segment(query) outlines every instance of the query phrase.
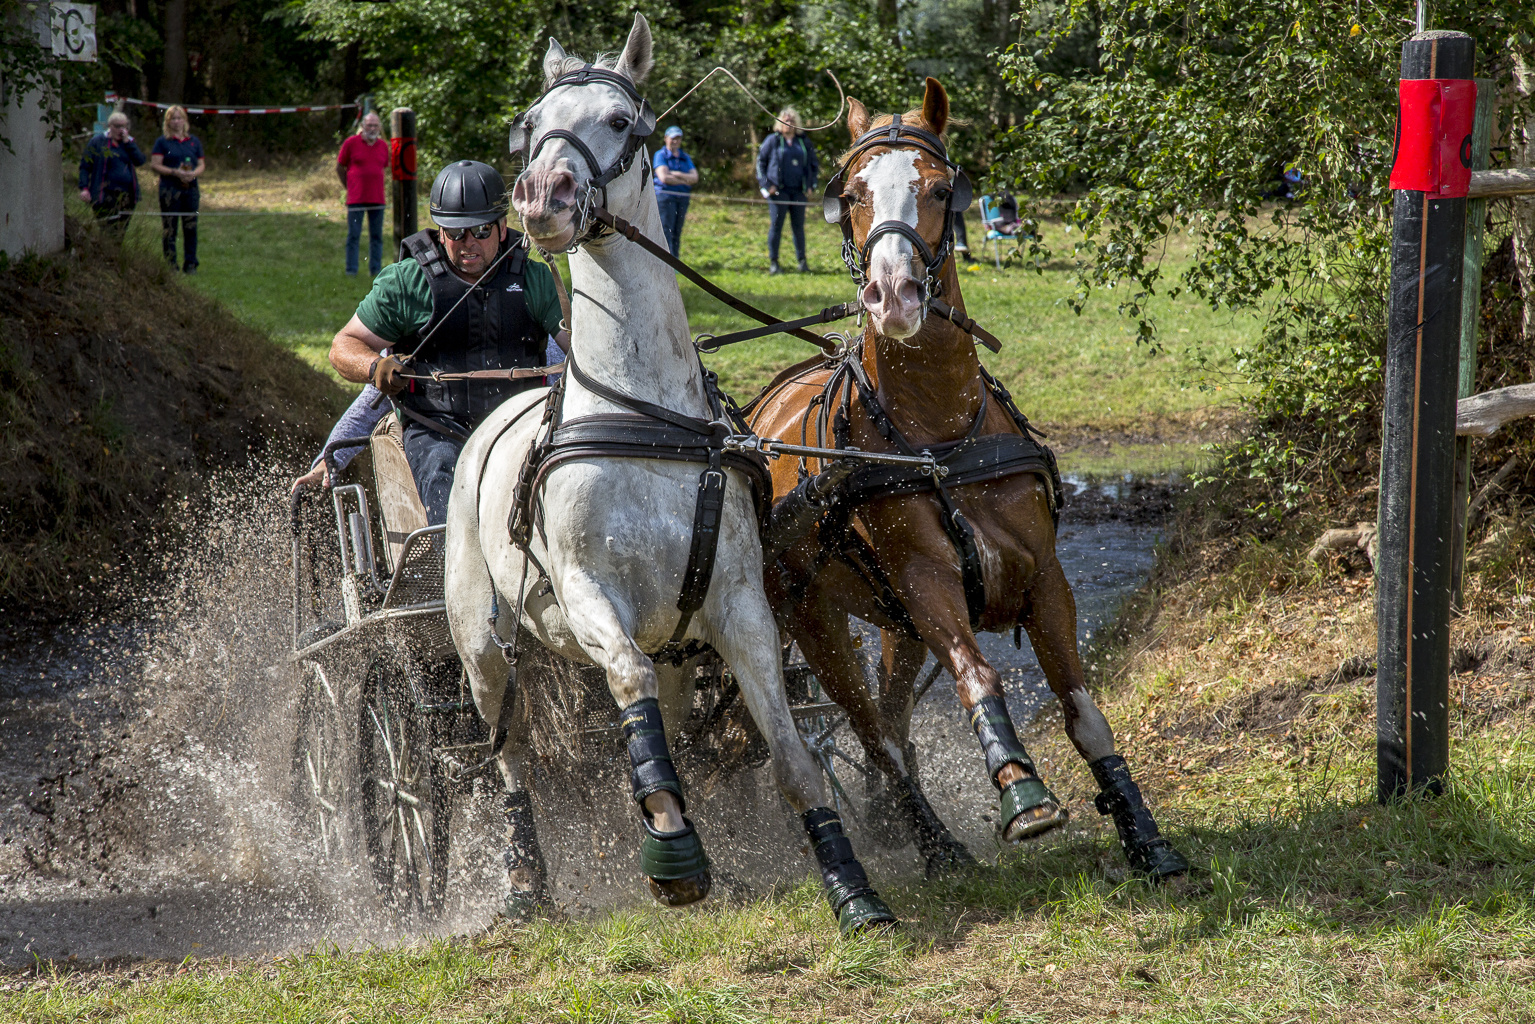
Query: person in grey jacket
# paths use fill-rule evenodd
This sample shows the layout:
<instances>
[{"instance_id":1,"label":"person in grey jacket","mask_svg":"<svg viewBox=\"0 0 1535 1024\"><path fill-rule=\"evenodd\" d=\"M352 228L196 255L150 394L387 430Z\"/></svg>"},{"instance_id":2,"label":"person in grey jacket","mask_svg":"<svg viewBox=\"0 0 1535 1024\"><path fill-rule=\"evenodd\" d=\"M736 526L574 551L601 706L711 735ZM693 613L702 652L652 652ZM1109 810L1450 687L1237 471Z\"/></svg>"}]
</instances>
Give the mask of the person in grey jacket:
<instances>
[{"instance_id":1,"label":"person in grey jacket","mask_svg":"<svg viewBox=\"0 0 1535 1024\"><path fill-rule=\"evenodd\" d=\"M785 107L778 116L774 132L763 142L757 157L756 170L759 187L763 196L769 200L770 220L768 240L771 275L780 273L779 252L784 219L788 216L792 228L799 272L809 273L806 255L804 226L806 193L814 193L819 169L818 157L810 139L801 132L798 112L793 107Z\"/></svg>"}]
</instances>

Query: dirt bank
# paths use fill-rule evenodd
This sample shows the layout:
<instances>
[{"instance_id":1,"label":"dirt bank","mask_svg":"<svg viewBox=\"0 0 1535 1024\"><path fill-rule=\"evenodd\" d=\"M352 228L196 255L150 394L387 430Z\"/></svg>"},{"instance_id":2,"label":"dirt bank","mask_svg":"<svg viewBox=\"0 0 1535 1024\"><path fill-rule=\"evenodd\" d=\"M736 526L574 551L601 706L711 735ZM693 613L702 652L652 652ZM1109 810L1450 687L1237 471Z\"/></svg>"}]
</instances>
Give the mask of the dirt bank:
<instances>
[{"instance_id":1,"label":"dirt bank","mask_svg":"<svg viewBox=\"0 0 1535 1024\"><path fill-rule=\"evenodd\" d=\"M335 384L213 302L184 286L178 275L150 252L125 251L91 225L69 222L66 250L52 257L0 262L0 608L14 616L49 616L119 603L135 593L147 563L142 556L207 492L203 482L213 469L243 465L253 457L289 458L322 439L347 398Z\"/></svg>"}]
</instances>

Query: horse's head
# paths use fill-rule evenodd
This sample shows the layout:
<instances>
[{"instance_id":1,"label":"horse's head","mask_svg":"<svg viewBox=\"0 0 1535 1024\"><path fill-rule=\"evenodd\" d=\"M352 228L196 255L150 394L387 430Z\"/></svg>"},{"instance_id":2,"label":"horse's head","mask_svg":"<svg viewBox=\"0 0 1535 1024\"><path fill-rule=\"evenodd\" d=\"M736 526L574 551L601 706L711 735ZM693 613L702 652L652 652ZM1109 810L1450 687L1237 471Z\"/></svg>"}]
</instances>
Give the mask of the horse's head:
<instances>
[{"instance_id":1,"label":"horse's head","mask_svg":"<svg viewBox=\"0 0 1535 1024\"><path fill-rule=\"evenodd\" d=\"M655 114L637 90L652 68L652 41L648 22L637 13L626 44L617 61L602 58L590 65L570 55L552 38L544 60L545 92L531 108L513 121L509 143L512 153L523 153L529 162L513 188L512 202L533 240L548 252L568 248L585 225L577 222L584 203L598 201L621 216L628 212L625 202L637 200L645 191L643 174L630 183L625 176L647 136L654 131Z\"/></svg>"},{"instance_id":2,"label":"horse's head","mask_svg":"<svg viewBox=\"0 0 1535 1024\"><path fill-rule=\"evenodd\" d=\"M849 126L854 143L838 175L827 185L823 208L828 221L842 224L854 250L843 252L861 286L859 297L881 335L904 340L918 332L944 266L951 254L950 214L968 208L972 189L962 170L949 161L941 136L950 118L947 92L937 80L928 77L922 108L901 115L872 118L860 102L849 99Z\"/></svg>"}]
</instances>

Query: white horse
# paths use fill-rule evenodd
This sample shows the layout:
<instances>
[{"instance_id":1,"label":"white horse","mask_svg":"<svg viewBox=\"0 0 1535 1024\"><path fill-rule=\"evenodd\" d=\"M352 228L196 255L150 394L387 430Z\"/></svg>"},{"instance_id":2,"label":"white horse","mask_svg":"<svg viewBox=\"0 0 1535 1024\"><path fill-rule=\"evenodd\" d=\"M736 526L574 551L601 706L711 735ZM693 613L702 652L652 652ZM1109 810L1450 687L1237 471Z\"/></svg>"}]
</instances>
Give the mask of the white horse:
<instances>
[{"instance_id":1,"label":"white horse","mask_svg":"<svg viewBox=\"0 0 1535 1024\"><path fill-rule=\"evenodd\" d=\"M488 723L501 722L509 674L503 651L519 625L561 656L603 667L628 740L633 794L643 813L641 866L657 899L671 906L690 903L708 894L708 860L689 820L665 739L689 714L691 675L649 657L671 641L680 621L679 590L689 561L702 464L600 455L559 462L543 478L534 500L542 506L526 550L511 541L508 526L524 456L540 435L544 390L513 397L473 433L460 458L446 528L446 601L452 635L469 675L476 704ZM652 67L650 29L638 14L618 60L586 65L552 39L544 61L546 94L512 126L512 149L530 160L511 197L531 237L546 252L580 246L570 257L572 360L598 385L703 422L713 418L675 277L664 264L613 231L594 231L582 204L599 202L658 242L663 236L642 139L654 126L654 115L636 91ZM895 921L866 878L827 800L824 780L802 742L786 700L778 631L763 589L761 549L749 480L728 467L716 560L706 600L689 621L684 638L710 645L730 665L748 707L772 752L778 785L811 836L832 908L844 930ZM523 766L527 739L512 727L496 758L507 788L509 912L524 913L548 900ZM562 421L632 410L605 399L569 372L562 404Z\"/></svg>"}]
</instances>

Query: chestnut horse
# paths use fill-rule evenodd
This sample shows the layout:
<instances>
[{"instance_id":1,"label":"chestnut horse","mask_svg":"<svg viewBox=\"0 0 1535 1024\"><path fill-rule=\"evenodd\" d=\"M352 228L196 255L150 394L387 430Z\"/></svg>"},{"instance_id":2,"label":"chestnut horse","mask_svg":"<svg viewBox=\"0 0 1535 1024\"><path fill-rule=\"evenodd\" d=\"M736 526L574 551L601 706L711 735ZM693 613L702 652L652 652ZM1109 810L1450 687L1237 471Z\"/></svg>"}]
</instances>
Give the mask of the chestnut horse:
<instances>
[{"instance_id":1,"label":"chestnut horse","mask_svg":"<svg viewBox=\"0 0 1535 1024\"><path fill-rule=\"evenodd\" d=\"M816 445L918 453L928 449L950 469L943 479L881 467L860 468L825 501L819 529L785 550L766 580L775 607L830 696L844 708L871 761L887 775L887 793L901 809L930 870L971 862L969 852L949 834L920 792L908 743L915 679L929 651L951 674L999 792L1001 835L1013 843L1064 824L1068 813L1040 779L1010 720L1000 679L977 645L976 631L1025 630L1065 715L1065 730L1100 786L1097 809L1112 815L1130 865L1154 879L1181 874L1189 865L1161 834L1119 754L1110 727L1088 692L1077 648L1075 602L1055 549L1058 483L1053 456L1033 439L1010 397L980 366L973 338L954 323L967 323L952 251L951 215L969 205L969 182L948 157L942 137L950 113L942 84L929 77L921 110L873 119L860 102L850 101L849 127L855 144L827 190L826 219L840 221L850 244L843 249L870 323L841 359L813 360L785 372L748 408L751 425L760 436ZM849 629L850 614L883 630L877 702L864 684ZM775 502L803 500L821 465L783 459L773 467Z\"/></svg>"}]
</instances>

